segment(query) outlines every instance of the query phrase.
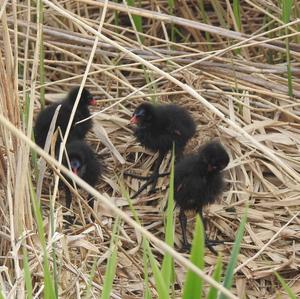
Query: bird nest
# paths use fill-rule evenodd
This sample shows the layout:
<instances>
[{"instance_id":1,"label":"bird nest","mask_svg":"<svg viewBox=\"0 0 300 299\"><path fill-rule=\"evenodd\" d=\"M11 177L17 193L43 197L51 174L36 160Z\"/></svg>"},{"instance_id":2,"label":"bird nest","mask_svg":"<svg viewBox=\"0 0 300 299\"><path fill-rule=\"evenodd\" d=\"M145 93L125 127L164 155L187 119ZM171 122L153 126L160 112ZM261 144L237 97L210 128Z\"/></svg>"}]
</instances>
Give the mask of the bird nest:
<instances>
[{"instance_id":1,"label":"bird nest","mask_svg":"<svg viewBox=\"0 0 300 299\"><path fill-rule=\"evenodd\" d=\"M245 6L242 18L244 34L219 27L217 16L211 11L212 26L208 28L196 21L199 11L193 11L192 1L184 1L184 9L176 6L176 17L168 15L165 5L154 2L134 11L123 4L79 0L57 3L44 2L44 17L42 26L35 8L28 14L27 4L6 4L3 14L0 9L2 39L0 43L0 83L1 111L15 126L30 136L36 114L40 111L43 94L47 103L55 102L74 86L86 80L85 85L93 95L98 96L97 106L92 108L93 128L86 139L106 166L102 179L96 187L100 194L131 217L134 217L125 193L133 194L141 184L140 180L123 176L124 170L147 176L157 156L135 142L129 120L136 106L144 100L162 103L176 103L190 111L197 124L197 132L185 148L186 153L196 151L203 142L217 138L222 142L230 156L230 162L225 172L226 190L216 203L207 207L204 212L209 238L234 238L247 204L249 205L247 222L238 260L232 292L240 298L275 298L279 294L286 298L274 274L275 270L283 277L295 294L299 296L300 238L299 196L300 170L300 117L299 44L290 43L291 76L293 85L293 96L289 96L288 81L283 57L286 50L283 36L271 41L257 33L263 22L256 18L255 9ZM95 202L96 221L92 223L88 217L90 213L85 203L86 192L79 191L72 208L77 220L75 224L68 227L63 225L64 193L60 191L53 202L54 186L53 165L48 165L41 194L43 224L50 254L52 241L56 244L56 255L60 263L59 291L60 298L79 298L87 287L87 281L96 260L96 272L91 287L92 294L97 297L101 294L103 279L109 255L113 224L118 215L101 200ZM0 139L0 170L1 176L0 205L1 265L2 292L13 297L26 291L20 287L24 282L22 259L21 244L27 248L34 292L38 295L43 289L41 258L41 245L31 205L29 176L34 186L38 179L27 159L32 156L27 142L3 124ZM142 233L127 222L121 222L116 275L113 283L112 298L142 298L144 293ZM149 195L145 192L131 202L144 228L159 239L164 240L164 219L169 177L159 178L156 194ZM180 298L186 268L176 264L176 280L174 296ZM143 16L144 35L132 29L130 21L133 13ZM211 274L216 263L216 256L206 249L204 273ZM232 250L231 242L216 247L226 266ZM189 42L171 42L167 36L176 27ZM181 243L180 225L176 219L174 249L179 250ZM192 238L195 215L191 212L188 216L188 238ZM152 243L153 252L158 261L162 261L163 249ZM170 167L170 154L162 163L160 171L168 171ZM54 225L49 223L50 207L54 205ZM207 42L200 30L208 30L211 40ZM155 284L151 277L150 281L152 296L156 296ZM44 55L43 64L38 54L42 44ZM267 55L272 56L273 63L267 62ZM17 74L15 66L17 60L19 69ZM55 226L55 235L51 231L51 226Z\"/></svg>"}]
</instances>

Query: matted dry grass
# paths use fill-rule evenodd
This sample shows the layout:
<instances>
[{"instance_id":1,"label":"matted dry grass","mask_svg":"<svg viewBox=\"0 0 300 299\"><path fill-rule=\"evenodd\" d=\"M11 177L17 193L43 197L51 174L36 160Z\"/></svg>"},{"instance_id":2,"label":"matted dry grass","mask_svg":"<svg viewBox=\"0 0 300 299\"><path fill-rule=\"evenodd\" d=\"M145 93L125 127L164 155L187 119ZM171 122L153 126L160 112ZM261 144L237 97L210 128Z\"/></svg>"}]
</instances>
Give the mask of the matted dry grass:
<instances>
[{"instance_id":1,"label":"matted dry grass","mask_svg":"<svg viewBox=\"0 0 300 299\"><path fill-rule=\"evenodd\" d=\"M38 68L38 48L43 30L46 100L51 102L61 98L71 87L80 84L88 65L86 86L93 94L100 97L93 118L94 126L87 139L107 167L102 181L97 185L97 190L131 216L127 200L121 196L125 189L132 193L138 189L140 182L135 179L123 178L122 173L126 170L146 175L156 157L138 145L132 135L129 119L134 107L144 100L178 103L190 110L197 123L197 134L186 147L186 153L195 150L204 142L213 138L219 138L229 152L231 160L226 172L228 185L223 197L205 210L208 221L209 237L234 239L246 202L250 202L249 215L238 263L233 291L239 298L274 298L281 293L281 299L286 296L273 275L274 270L282 275L296 294L300 296L300 219L299 215L300 197L300 66L300 44L291 43L293 86L294 98L287 95L286 65L281 61L285 51L284 35L273 41L261 29L266 8L263 2L244 1L242 14L243 34L222 28L213 10L208 11L211 27L199 22L199 12L193 1L181 1L173 14L179 17L167 16L167 4L154 1L143 3L143 9L128 10L143 16L144 44L140 45L138 34L131 28L126 5L100 1L76 1L53 1L51 7L46 5L44 11L44 26L36 24L36 7L27 8L30 1L15 5L3 0L0 9L2 39L0 43L1 113L30 137L33 118L40 109L40 80ZM40 246L31 209L28 182L28 147L1 125L0 164L1 183L0 198L0 231L1 269L0 273L2 289L8 298L22 298L24 286L20 245L25 238L30 261L34 290L38 297L43 287ZM87 219L89 214L82 200L73 201L73 209L78 223L66 229L62 224L63 192L55 201L56 215L56 232L51 241L57 241L61 275L59 294L61 298L78 298L82 296L95 259L99 258L92 289L93 296L100 296L108 254L114 214L98 200L95 209L98 219L94 225ZM143 264L140 232L124 222L121 227L117 269L112 298L143 298ZM132 202L144 227L158 238L164 239L164 208L166 204L168 177L159 180L160 191L152 196L142 195ZM47 237L50 245L51 236L48 217L51 197L54 193L53 172L49 167L46 173L41 197ZM171 43L166 33L171 31L170 22L181 30L187 38L187 43ZM179 299L185 270L176 265L176 295ZM217 246L225 264L229 261L232 245L228 244ZM211 274L217 258L207 250L205 273ZM25 105L26 91L30 97L28 131L21 112ZM94 55L89 61L99 24L104 21ZM180 228L177 221L175 247L179 250L181 242ZM225 3L219 2L228 13L226 21L232 25L231 12ZM212 41L209 46L201 29L210 32ZM295 22L289 26L289 33L299 35ZM162 163L161 171L169 170L170 157ZM189 234L191 238L194 219L190 213L189 222ZM115 9L122 11L119 15L120 26L115 24ZM161 260L161 249L155 246L154 253ZM275 7L271 17L278 17ZM233 51L241 47L240 54ZM273 63L267 63L272 55Z\"/></svg>"}]
</instances>

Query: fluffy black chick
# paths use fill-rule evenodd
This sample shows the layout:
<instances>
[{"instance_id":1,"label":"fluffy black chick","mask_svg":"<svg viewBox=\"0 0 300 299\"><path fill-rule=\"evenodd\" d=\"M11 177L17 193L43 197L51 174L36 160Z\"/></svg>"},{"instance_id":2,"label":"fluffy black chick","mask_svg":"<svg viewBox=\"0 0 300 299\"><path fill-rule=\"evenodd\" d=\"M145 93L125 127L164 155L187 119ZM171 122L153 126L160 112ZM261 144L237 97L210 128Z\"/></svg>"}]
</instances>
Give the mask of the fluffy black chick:
<instances>
[{"instance_id":1,"label":"fluffy black chick","mask_svg":"<svg viewBox=\"0 0 300 299\"><path fill-rule=\"evenodd\" d=\"M134 132L136 139L147 149L160 154L154 164L152 175L148 179L148 180L133 197L135 197L143 191L148 185L153 184L150 192L154 192L159 175L159 168L168 151L172 150L173 144L174 142L176 159L178 161L182 155L185 146L191 137L195 134L196 126L194 121L188 111L182 107L173 104L155 105L146 102L139 105L135 110L131 119L131 123L136 125Z\"/></svg>"},{"instance_id":2,"label":"fluffy black chick","mask_svg":"<svg viewBox=\"0 0 300 299\"><path fill-rule=\"evenodd\" d=\"M213 203L222 192L224 187L224 182L222 170L229 164L229 157L223 146L218 142L213 141L201 146L198 153L185 157L182 160L175 164L174 191L174 197L176 204L180 209L179 218L181 226L183 238L183 250L189 249L190 246L187 240L186 231L187 219L185 213L186 210L195 210L203 220L203 214L202 210L205 205ZM209 249L215 253L212 245L218 243L218 241L210 240L206 239L206 243Z\"/></svg>"},{"instance_id":3,"label":"fluffy black chick","mask_svg":"<svg viewBox=\"0 0 300 299\"><path fill-rule=\"evenodd\" d=\"M47 107L39 113L36 121L34 130L35 140L36 144L43 148L45 144L49 128L56 109L58 105L62 105L61 106L56 122L56 130L59 126L64 136L69 120L79 89L79 86L71 90L63 101L51 105ZM75 125L76 122L86 118L90 116L88 105L95 105L96 101L91 94L86 88L83 88L80 99L73 121L69 136L68 141L75 139L83 139L88 131L92 126L92 121L88 120L82 123ZM61 140L59 136L56 143L56 154L59 147Z\"/></svg>"},{"instance_id":4,"label":"fluffy black chick","mask_svg":"<svg viewBox=\"0 0 300 299\"><path fill-rule=\"evenodd\" d=\"M96 157L94 152L84 141L80 140L74 140L66 145L66 148L71 169L73 173L77 175L90 185L93 187L95 186L101 176L103 171L103 167L100 161ZM71 192L68 187L64 183L66 198L66 208L70 209L72 198ZM92 209L94 206L94 200L90 194L88 197L88 203ZM68 161L65 155L63 160L63 164L67 167L69 167ZM72 180L67 179L70 184L72 185Z\"/></svg>"}]
</instances>

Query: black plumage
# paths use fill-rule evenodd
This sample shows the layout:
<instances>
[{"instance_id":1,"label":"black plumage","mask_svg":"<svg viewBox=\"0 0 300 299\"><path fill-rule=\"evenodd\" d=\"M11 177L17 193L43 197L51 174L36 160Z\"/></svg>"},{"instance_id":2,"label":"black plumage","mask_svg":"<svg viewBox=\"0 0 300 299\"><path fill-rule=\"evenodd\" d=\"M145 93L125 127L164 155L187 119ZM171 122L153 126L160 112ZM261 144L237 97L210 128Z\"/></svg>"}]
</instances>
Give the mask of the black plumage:
<instances>
[{"instance_id":1,"label":"black plumage","mask_svg":"<svg viewBox=\"0 0 300 299\"><path fill-rule=\"evenodd\" d=\"M59 127L64 135L68 124L73 107L80 87L76 87L71 90L63 101L50 105L40 112L37 118L34 129L35 141L39 146L43 148L45 144L49 128L56 109L58 105L61 105L58 116L56 121L56 125L55 129ZM96 101L91 94L86 88L83 88L80 100L77 109L75 113L70 132L68 139L68 141L76 139L83 139L88 131L92 126L92 121L88 120L82 123L75 125L76 122L86 118L90 116L88 105L95 105ZM56 153L62 138L58 137L56 144Z\"/></svg>"},{"instance_id":2,"label":"black plumage","mask_svg":"<svg viewBox=\"0 0 300 299\"><path fill-rule=\"evenodd\" d=\"M68 158L72 172L77 175L93 187L95 186L101 176L103 171L103 167L101 163L97 158L93 150L84 141L80 140L74 140L68 143L66 147L68 159L64 156L63 163L66 167L69 167ZM69 210L72 200L72 196L70 191L68 187L64 183L66 198L66 206ZM94 199L89 194L88 198L88 202L91 208L95 207L94 206ZM71 185L73 180L67 179Z\"/></svg>"},{"instance_id":3,"label":"black plumage","mask_svg":"<svg viewBox=\"0 0 300 299\"><path fill-rule=\"evenodd\" d=\"M130 122L137 125L134 131L134 134L137 140L147 149L159 153L158 159L155 162L152 175L148 178L148 182L146 182L134 196L135 197L141 192L150 184L152 184L151 192L153 192L159 176L159 168L168 151L171 151L174 143L176 160L179 160L182 155L185 146L191 137L195 134L196 126L194 121L188 111L182 107L173 104L155 105L145 102L138 106L134 112Z\"/></svg>"},{"instance_id":4,"label":"black plumage","mask_svg":"<svg viewBox=\"0 0 300 299\"><path fill-rule=\"evenodd\" d=\"M201 146L198 153L185 157L175 165L174 190L174 197L176 204L180 209L179 218L182 230L183 240L183 248L187 249L189 246L186 235L186 227L187 221L185 213L186 210L195 210L203 220L202 207L210 203L213 203L222 192L224 187L224 182L222 170L226 167L229 162L229 157L225 149L219 142L213 141ZM208 247L213 251L214 251L211 246L214 242L213 240L206 240Z\"/></svg>"}]
</instances>

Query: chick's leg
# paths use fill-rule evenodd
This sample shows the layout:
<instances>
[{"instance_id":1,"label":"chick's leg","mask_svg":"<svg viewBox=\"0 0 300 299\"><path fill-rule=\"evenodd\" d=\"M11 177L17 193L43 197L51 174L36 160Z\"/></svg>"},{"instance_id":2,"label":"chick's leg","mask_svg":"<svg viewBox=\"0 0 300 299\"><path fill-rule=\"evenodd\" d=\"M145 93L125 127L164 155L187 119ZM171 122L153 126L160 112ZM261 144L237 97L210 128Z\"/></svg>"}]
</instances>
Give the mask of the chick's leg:
<instances>
[{"instance_id":1,"label":"chick's leg","mask_svg":"<svg viewBox=\"0 0 300 299\"><path fill-rule=\"evenodd\" d=\"M65 186L65 195L66 207L68 211L68 213L70 213L70 209L72 200L72 196L71 192L67 186ZM66 221L70 223L71 225L74 221L74 216L70 215L65 215L64 217Z\"/></svg>"},{"instance_id":2,"label":"chick's leg","mask_svg":"<svg viewBox=\"0 0 300 299\"><path fill-rule=\"evenodd\" d=\"M215 245L224 243L224 241L220 240L211 240L207 238L206 230L207 228L206 221L203 216L203 212L202 205L197 211L199 215L200 216L203 223L204 229L205 243L207 247L210 251L216 255L217 255L217 251L212 247L215 246Z\"/></svg>"},{"instance_id":3,"label":"chick's leg","mask_svg":"<svg viewBox=\"0 0 300 299\"><path fill-rule=\"evenodd\" d=\"M183 240L182 249L184 251L189 251L190 249L190 244L188 243L186 231L187 223L187 218L183 209L180 209L179 216L180 226L181 224L182 236Z\"/></svg>"},{"instance_id":4,"label":"chick's leg","mask_svg":"<svg viewBox=\"0 0 300 299\"><path fill-rule=\"evenodd\" d=\"M159 176L159 169L166 154L165 152L159 152L159 155L156 161L155 162L153 171L151 177L151 183L152 185L149 193L151 194L155 192L155 190Z\"/></svg>"},{"instance_id":5,"label":"chick's leg","mask_svg":"<svg viewBox=\"0 0 300 299\"><path fill-rule=\"evenodd\" d=\"M150 185L152 185L149 193L151 194L155 192L155 188L159 177L159 169L162 162L165 156L165 153L163 152L159 152L159 155L157 159L154 164L154 168L152 173L151 176L148 177L147 180L140 188L131 198L135 198L141 193Z\"/></svg>"}]
</instances>

